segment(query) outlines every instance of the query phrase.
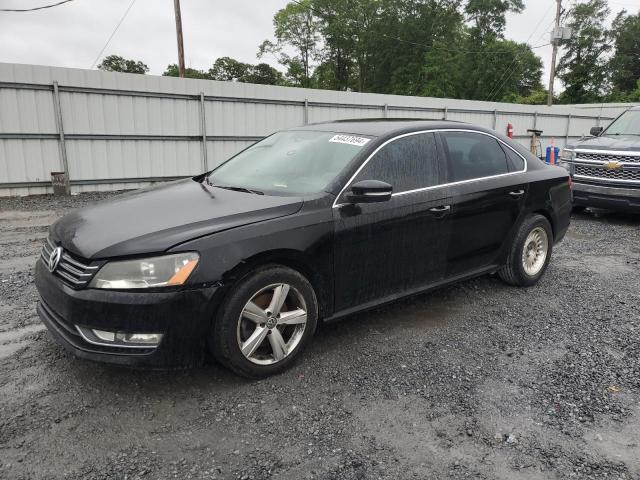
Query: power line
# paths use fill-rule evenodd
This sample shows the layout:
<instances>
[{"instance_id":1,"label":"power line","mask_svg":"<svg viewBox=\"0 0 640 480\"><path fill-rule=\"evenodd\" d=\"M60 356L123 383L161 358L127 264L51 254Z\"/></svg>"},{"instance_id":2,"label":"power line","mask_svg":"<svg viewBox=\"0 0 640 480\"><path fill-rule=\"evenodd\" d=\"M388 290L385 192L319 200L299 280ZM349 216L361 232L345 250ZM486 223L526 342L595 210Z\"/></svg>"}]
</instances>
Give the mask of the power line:
<instances>
[{"instance_id":1,"label":"power line","mask_svg":"<svg viewBox=\"0 0 640 480\"><path fill-rule=\"evenodd\" d=\"M74 0L63 0L56 3L27 9L8 9L4 8L0 9L0 11L7 12L28 12L46 9L55 7L72 1Z\"/></svg>"},{"instance_id":2,"label":"power line","mask_svg":"<svg viewBox=\"0 0 640 480\"><path fill-rule=\"evenodd\" d=\"M511 63L505 70L500 78L496 83L486 98L488 101L492 101L493 99L511 77L514 71L513 67L516 63L518 59L517 54ZM535 34L542 23L546 18L553 6L552 2L549 7L532 32L527 39L525 43L528 43Z\"/></svg>"},{"instance_id":3,"label":"power line","mask_svg":"<svg viewBox=\"0 0 640 480\"><path fill-rule=\"evenodd\" d=\"M118 22L115 27L111 34L90 67L91 69L94 68L98 61L119 28L128 14L134 4L137 0L132 0L123 15Z\"/></svg>"}]
</instances>

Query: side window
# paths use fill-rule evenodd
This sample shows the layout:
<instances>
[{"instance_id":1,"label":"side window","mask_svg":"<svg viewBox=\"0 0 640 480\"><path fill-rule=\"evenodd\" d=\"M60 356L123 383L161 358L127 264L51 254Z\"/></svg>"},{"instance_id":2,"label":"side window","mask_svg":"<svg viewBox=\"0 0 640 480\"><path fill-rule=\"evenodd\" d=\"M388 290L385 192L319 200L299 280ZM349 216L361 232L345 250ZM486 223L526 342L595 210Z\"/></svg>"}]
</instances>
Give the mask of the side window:
<instances>
[{"instance_id":1,"label":"side window","mask_svg":"<svg viewBox=\"0 0 640 480\"><path fill-rule=\"evenodd\" d=\"M455 182L507 173L509 169L507 158L505 153L497 140L489 136L481 134L468 132L442 132L441 135L448 159L448 167L447 182Z\"/></svg>"},{"instance_id":2,"label":"side window","mask_svg":"<svg viewBox=\"0 0 640 480\"><path fill-rule=\"evenodd\" d=\"M389 143L376 153L354 179L354 182L365 180L379 180L391 184L395 193L433 186L438 184L438 160L434 133L421 133L400 138Z\"/></svg>"},{"instance_id":3,"label":"side window","mask_svg":"<svg viewBox=\"0 0 640 480\"><path fill-rule=\"evenodd\" d=\"M521 171L525 168L525 163L524 159L510 148L502 144L501 146L507 157L509 166L509 170L512 172L516 172Z\"/></svg>"}]
</instances>

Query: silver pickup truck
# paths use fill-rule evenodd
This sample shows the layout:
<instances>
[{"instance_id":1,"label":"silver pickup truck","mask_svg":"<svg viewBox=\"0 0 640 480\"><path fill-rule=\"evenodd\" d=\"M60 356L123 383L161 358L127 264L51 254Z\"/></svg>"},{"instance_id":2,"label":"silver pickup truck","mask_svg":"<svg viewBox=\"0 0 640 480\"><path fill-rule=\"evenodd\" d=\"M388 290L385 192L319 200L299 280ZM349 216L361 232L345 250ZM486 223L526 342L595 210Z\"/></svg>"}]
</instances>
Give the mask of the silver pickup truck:
<instances>
[{"instance_id":1,"label":"silver pickup truck","mask_svg":"<svg viewBox=\"0 0 640 480\"><path fill-rule=\"evenodd\" d=\"M574 209L578 210L589 207L640 212L640 105L626 111L612 122L607 128L593 127L590 132L593 137L587 137L565 147L560 154L560 164L569 171L573 180L573 189Z\"/></svg>"}]
</instances>

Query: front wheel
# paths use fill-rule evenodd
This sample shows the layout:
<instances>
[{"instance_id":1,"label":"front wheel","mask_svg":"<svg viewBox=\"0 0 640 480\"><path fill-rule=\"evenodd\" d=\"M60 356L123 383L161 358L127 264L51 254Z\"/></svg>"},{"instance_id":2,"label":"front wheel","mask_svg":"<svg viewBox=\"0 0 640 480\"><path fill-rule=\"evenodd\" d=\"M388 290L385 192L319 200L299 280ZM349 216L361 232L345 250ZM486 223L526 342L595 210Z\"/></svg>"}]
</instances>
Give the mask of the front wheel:
<instances>
[{"instance_id":1,"label":"front wheel","mask_svg":"<svg viewBox=\"0 0 640 480\"><path fill-rule=\"evenodd\" d=\"M251 378L262 378L282 371L289 367L315 332L318 314L317 300L313 288L306 278L296 271L283 266L271 265L254 271L244 277L227 296L217 314L209 341L210 347L215 358L221 363L240 375Z\"/></svg>"},{"instance_id":2,"label":"front wheel","mask_svg":"<svg viewBox=\"0 0 640 480\"><path fill-rule=\"evenodd\" d=\"M506 265L498 272L501 279L510 285L529 286L536 284L545 272L551 257L553 244L553 235L550 223L543 215L534 214L529 216L524 220L515 236Z\"/></svg>"}]
</instances>

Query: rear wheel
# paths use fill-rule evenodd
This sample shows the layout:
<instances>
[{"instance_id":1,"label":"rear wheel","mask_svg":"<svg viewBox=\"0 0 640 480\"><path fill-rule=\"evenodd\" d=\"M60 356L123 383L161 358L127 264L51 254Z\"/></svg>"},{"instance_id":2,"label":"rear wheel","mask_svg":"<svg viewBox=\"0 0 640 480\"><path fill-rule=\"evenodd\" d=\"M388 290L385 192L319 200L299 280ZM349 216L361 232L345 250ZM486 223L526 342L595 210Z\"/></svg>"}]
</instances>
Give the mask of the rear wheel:
<instances>
[{"instance_id":1,"label":"rear wheel","mask_svg":"<svg viewBox=\"0 0 640 480\"><path fill-rule=\"evenodd\" d=\"M510 285L531 286L538 282L544 273L551 258L553 242L553 235L550 223L543 215L535 214L527 217L521 225L514 239L506 265L498 272L501 279Z\"/></svg>"},{"instance_id":2,"label":"rear wheel","mask_svg":"<svg viewBox=\"0 0 640 480\"><path fill-rule=\"evenodd\" d=\"M218 361L240 375L252 378L262 378L287 369L303 349L315 331L317 323L317 300L312 287L305 277L296 271L283 266L271 265L254 271L243 278L228 295L219 311L212 330L209 344L213 354Z\"/></svg>"}]
</instances>

